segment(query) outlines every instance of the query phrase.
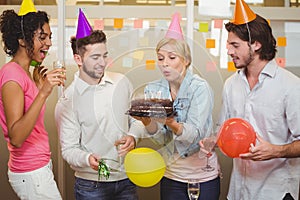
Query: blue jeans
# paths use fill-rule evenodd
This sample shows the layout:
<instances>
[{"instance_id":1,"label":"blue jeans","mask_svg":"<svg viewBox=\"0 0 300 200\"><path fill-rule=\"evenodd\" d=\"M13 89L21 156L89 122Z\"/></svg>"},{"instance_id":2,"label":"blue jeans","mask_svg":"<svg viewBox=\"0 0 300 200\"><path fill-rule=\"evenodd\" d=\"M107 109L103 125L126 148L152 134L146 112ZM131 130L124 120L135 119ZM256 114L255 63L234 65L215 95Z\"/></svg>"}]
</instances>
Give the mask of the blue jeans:
<instances>
[{"instance_id":1,"label":"blue jeans","mask_svg":"<svg viewBox=\"0 0 300 200\"><path fill-rule=\"evenodd\" d=\"M161 200L172 200L176 199L185 200L189 200L189 198L187 192L187 183L180 182L169 179L165 177L163 177L160 183L160 190ZM220 179L219 177L215 179L210 181L204 182L200 184L200 195L198 199L199 200L219 200L220 190Z\"/></svg>"},{"instance_id":2,"label":"blue jeans","mask_svg":"<svg viewBox=\"0 0 300 200\"><path fill-rule=\"evenodd\" d=\"M117 181L109 182L100 182L82 179L77 177L75 177L75 181L74 190L76 200L131 200L138 200L137 189L136 185L133 184L129 179L125 179Z\"/></svg>"}]
</instances>

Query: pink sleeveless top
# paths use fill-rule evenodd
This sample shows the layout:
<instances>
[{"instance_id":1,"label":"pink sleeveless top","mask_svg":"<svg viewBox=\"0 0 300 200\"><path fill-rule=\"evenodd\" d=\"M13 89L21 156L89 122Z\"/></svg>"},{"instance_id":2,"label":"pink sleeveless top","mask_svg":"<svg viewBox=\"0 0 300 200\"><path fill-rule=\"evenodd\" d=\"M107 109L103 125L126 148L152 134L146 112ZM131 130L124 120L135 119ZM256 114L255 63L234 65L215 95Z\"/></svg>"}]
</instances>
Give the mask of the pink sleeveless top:
<instances>
[{"instance_id":1,"label":"pink sleeveless top","mask_svg":"<svg viewBox=\"0 0 300 200\"><path fill-rule=\"evenodd\" d=\"M40 168L44 166L49 162L51 153L50 153L48 133L47 132L44 125L44 121L45 105L43 107L38 117L34 127L31 133L19 149L11 145L9 141L8 133L2 98L2 94L0 93L0 123L5 138L7 142L8 149L10 153L8 164L9 169L13 172L19 173L32 171L36 169ZM14 81L20 85L24 92L24 113L28 111L35 98L38 93L38 89L34 82L28 76L23 68L16 63L12 62L9 62L2 67L0 71L0 91L2 90L3 85L9 81Z\"/></svg>"}]
</instances>

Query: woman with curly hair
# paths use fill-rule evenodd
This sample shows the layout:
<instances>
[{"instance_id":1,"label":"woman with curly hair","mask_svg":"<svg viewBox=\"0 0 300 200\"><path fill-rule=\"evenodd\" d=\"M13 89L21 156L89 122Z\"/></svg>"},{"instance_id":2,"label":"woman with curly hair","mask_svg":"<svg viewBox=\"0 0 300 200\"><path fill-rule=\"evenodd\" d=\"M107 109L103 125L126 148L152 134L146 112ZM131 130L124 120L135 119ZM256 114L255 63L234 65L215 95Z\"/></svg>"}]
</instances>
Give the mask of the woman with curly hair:
<instances>
[{"instance_id":1,"label":"woman with curly hair","mask_svg":"<svg viewBox=\"0 0 300 200\"><path fill-rule=\"evenodd\" d=\"M13 189L20 199L51 199L60 200L61 196L55 181L52 169L48 134L45 128L44 123L45 103L47 98L51 93L54 87L63 83L65 76L62 69L57 69L50 71L40 65L45 58L47 52L52 44L51 39L51 32L47 13L42 11L31 11L22 15L18 14L13 10L5 10L0 17L0 29L4 46L4 50L12 59L1 68L0 73L0 122L10 155L8 163L8 175L9 181ZM30 70L31 63L38 63L35 67L32 74Z\"/></svg>"}]
</instances>

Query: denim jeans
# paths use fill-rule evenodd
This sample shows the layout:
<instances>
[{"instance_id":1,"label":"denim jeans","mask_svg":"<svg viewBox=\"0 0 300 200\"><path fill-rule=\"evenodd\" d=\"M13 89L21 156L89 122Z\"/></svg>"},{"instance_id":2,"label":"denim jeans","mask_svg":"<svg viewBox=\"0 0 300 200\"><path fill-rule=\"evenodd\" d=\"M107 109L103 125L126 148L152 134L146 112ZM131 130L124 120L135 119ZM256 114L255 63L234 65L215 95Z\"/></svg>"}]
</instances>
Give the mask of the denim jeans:
<instances>
[{"instance_id":1,"label":"denim jeans","mask_svg":"<svg viewBox=\"0 0 300 200\"><path fill-rule=\"evenodd\" d=\"M109 182L100 182L82 179L77 177L75 177L74 193L75 193L76 200L138 200L137 189L136 185L133 184L129 179L125 179L117 181Z\"/></svg>"},{"instance_id":2,"label":"denim jeans","mask_svg":"<svg viewBox=\"0 0 300 200\"><path fill-rule=\"evenodd\" d=\"M163 177L160 184L161 190L160 194L161 196L161 200L172 200L176 199L181 200L189 200L188 194L187 191L187 183L180 182L169 179L165 177ZM204 182L200 184L200 195L198 199L199 200L219 200L220 190L220 179L219 177L215 179L210 181Z\"/></svg>"}]
</instances>

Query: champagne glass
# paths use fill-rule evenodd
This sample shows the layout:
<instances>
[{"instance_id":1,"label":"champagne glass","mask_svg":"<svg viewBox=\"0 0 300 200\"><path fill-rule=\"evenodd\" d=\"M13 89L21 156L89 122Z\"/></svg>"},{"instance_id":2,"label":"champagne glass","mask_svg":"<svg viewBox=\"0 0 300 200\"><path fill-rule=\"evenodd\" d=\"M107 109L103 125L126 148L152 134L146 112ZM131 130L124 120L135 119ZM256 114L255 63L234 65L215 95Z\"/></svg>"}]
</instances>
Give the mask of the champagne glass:
<instances>
[{"instance_id":1,"label":"champagne glass","mask_svg":"<svg viewBox=\"0 0 300 200\"><path fill-rule=\"evenodd\" d=\"M53 68L56 69L61 68L65 69L65 65L64 61L60 60L56 60L58 61L54 61L53 64ZM66 99L64 92L64 86L62 85L60 86L61 90L61 97L62 99Z\"/></svg>"},{"instance_id":2,"label":"champagne glass","mask_svg":"<svg viewBox=\"0 0 300 200\"><path fill-rule=\"evenodd\" d=\"M216 169L209 164L209 159L212 155L212 151L216 143L216 138L217 140L216 136L209 136L211 137L204 138L202 141L203 147L200 147L200 151L205 154L206 160L206 166L202 168L200 168L204 171L209 172L214 170Z\"/></svg>"},{"instance_id":3,"label":"champagne glass","mask_svg":"<svg viewBox=\"0 0 300 200\"><path fill-rule=\"evenodd\" d=\"M199 180L193 179L189 179L188 182L187 190L188 194L190 200L197 200L199 198L200 192L200 185Z\"/></svg>"}]
</instances>

